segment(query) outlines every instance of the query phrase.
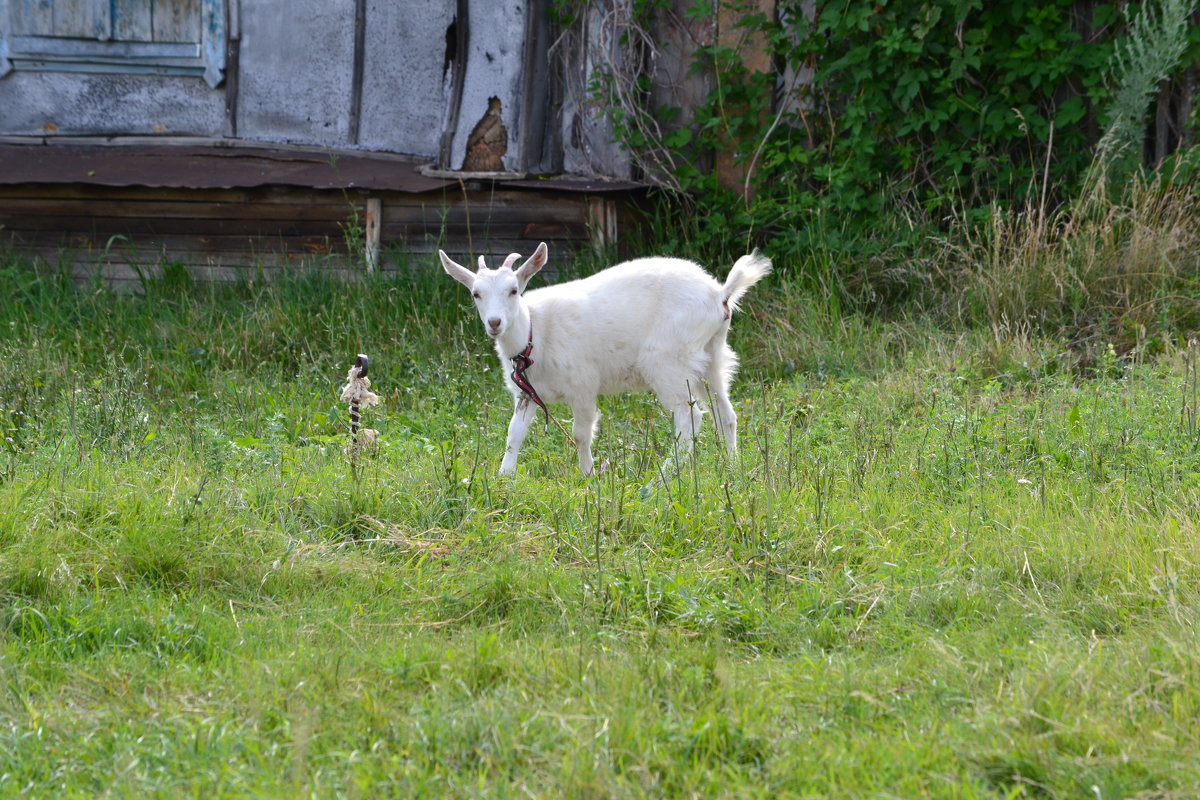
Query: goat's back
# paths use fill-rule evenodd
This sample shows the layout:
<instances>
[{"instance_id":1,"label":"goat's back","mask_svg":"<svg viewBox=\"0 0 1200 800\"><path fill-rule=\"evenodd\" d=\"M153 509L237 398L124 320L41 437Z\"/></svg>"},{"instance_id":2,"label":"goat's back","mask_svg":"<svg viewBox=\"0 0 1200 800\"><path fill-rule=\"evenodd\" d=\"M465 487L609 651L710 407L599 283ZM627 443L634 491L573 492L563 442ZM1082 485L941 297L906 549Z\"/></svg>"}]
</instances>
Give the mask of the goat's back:
<instances>
[{"instance_id":1,"label":"goat's back","mask_svg":"<svg viewBox=\"0 0 1200 800\"><path fill-rule=\"evenodd\" d=\"M636 259L619 264L588 277L529 291L525 297L531 308L564 321L572 320L582 329L626 339L622 332L634 337L653 328L675 328L681 325L714 329L723 319L720 303L721 284L696 263L679 258L652 257Z\"/></svg>"},{"instance_id":2,"label":"goat's back","mask_svg":"<svg viewBox=\"0 0 1200 800\"><path fill-rule=\"evenodd\" d=\"M702 369L708 342L725 331L729 323L721 306L721 284L693 261L655 256L627 261L588 277L529 291L524 295L534 322L544 367L573 374L565 380L606 392L647 388L647 372L657 371L659 364L684 362L692 369Z\"/></svg>"}]
</instances>

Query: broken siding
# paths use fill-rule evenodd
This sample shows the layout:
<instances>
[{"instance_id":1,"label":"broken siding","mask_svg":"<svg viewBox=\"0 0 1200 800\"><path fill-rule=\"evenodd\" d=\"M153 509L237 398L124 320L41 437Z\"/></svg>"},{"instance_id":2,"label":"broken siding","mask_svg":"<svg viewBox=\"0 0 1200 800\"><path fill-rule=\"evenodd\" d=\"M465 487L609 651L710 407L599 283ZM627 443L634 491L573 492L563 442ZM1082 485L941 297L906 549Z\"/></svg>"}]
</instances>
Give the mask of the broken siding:
<instances>
[{"instance_id":1,"label":"broken siding","mask_svg":"<svg viewBox=\"0 0 1200 800\"><path fill-rule=\"evenodd\" d=\"M468 139L472 131L488 111L490 98L495 97L500 101L500 116L508 135L508 146L503 159L504 170L523 173L526 168L525 154L520 146L522 129L520 115L525 57L527 3L498 4L487 0L472 0L469 4L470 34L466 52L463 88L456 117L448 122L453 128L453 139L449 154L449 163L440 165L447 169L461 169L466 155Z\"/></svg>"},{"instance_id":2,"label":"broken siding","mask_svg":"<svg viewBox=\"0 0 1200 800\"><path fill-rule=\"evenodd\" d=\"M556 72L563 82L558 136L562 147L562 169L572 174L629 180L631 175L630 160L619 142L611 121L609 104L602 91L605 81L622 80L621 74L637 75L641 68L637 61L640 55L626 45L633 8L619 0L598 0L579 13L577 22L561 33L556 45ZM624 86L625 92L636 91L630 86Z\"/></svg>"},{"instance_id":3,"label":"broken siding","mask_svg":"<svg viewBox=\"0 0 1200 800\"><path fill-rule=\"evenodd\" d=\"M437 151L437 138L443 121L450 67L447 61L447 33L454 20L454 3L443 0L413 0L400 4L387 0L371 0L367 4L360 132L358 144L366 148L433 157Z\"/></svg>"}]
</instances>

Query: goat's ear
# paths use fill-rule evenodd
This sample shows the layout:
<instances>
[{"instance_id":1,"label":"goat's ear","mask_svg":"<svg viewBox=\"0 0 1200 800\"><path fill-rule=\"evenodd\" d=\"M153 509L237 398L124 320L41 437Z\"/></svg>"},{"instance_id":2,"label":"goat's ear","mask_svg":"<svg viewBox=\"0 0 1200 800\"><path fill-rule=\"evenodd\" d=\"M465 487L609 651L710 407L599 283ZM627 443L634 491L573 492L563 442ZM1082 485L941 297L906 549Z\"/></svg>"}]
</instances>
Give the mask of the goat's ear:
<instances>
[{"instance_id":1,"label":"goat's ear","mask_svg":"<svg viewBox=\"0 0 1200 800\"><path fill-rule=\"evenodd\" d=\"M475 274L466 268L452 260L444 251L439 250L438 255L444 270L453 278L469 288L473 287L475 279Z\"/></svg>"},{"instance_id":2,"label":"goat's ear","mask_svg":"<svg viewBox=\"0 0 1200 800\"><path fill-rule=\"evenodd\" d=\"M523 291L533 275L543 268L548 261L548 250L547 246L544 242L540 243L534 254L528 259L517 269L516 273L519 283L519 287Z\"/></svg>"}]
</instances>

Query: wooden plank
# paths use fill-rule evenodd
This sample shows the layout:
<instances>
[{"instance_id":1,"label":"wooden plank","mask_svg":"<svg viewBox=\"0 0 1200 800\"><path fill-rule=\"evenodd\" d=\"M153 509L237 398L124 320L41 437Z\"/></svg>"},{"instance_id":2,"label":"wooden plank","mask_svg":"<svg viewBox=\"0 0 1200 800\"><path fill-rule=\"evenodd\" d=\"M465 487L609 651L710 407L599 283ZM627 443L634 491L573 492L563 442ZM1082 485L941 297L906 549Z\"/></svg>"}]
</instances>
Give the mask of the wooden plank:
<instances>
[{"instance_id":1,"label":"wooden plank","mask_svg":"<svg viewBox=\"0 0 1200 800\"><path fill-rule=\"evenodd\" d=\"M53 5L52 0L9 0L9 21L12 35L46 36L53 35Z\"/></svg>"},{"instance_id":2,"label":"wooden plank","mask_svg":"<svg viewBox=\"0 0 1200 800\"><path fill-rule=\"evenodd\" d=\"M462 206L458 205L418 207L386 204L384 210L384 222L412 221L417 219L433 221L444 218L449 222L458 223L473 221L518 222L540 221L561 223L586 222L589 216L587 205L563 202L556 205L539 206L521 205Z\"/></svg>"},{"instance_id":3,"label":"wooden plank","mask_svg":"<svg viewBox=\"0 0 1200 800\"><path fill-rule=\"evenodd\" d=\"M361 275L358 264L344 253L334 251L250 249L237 252L203 252L188 248L181 242L171 242L157 247L95 248L78 239L67 245L54 243L38 246L24 245L21 250L32 259L36 258L52 266L72 266L90 277L99 272L106 281L138 281L137 270L149 275L155 274L161 264L183 265L196 279L227 280L262 275L268 279L290 271L314 270L331 275ZM379 267L382 272L405 271L415 269L440 270L435 253L440 243L430 241L389 247L383 251ZM521 251L521 242L493 242L495 252ZM451 255L461 261L473 260L474 254L458 248L450 248ZM580 248L561 248L552 253L552 259L565 257Z\"/></svg>"},{"instance_id":4,"label":"wooden plank","mask_svg":"<svg viewBox=\"0 0 1200 800\"><path fill-rule=\"evenodd\" d=\"M126 268L131 275L136 275L136 269L151 274L164 264L179 265L196 269L221 269L231 276L235 272L273 271L292 270L306 266L318 266L326 269L344 272L352 269L345 258L333 258L294 253L243 254L242 260L184 252L163 252L152 260L147 258L133 260L121 257L112 257L88 251L64 251L63 262L97 267Z\"/></svg>"},{"instance_id":5,"label":"wooden plank","mask_svg":"<svg viewBox=\"0 0 1200 800\"><path fill-rule=\"evenodd\" d=\"M145 42L153 41L152 12L153 4L152 0L112 0L112 16L113 38L122 41L130 41Z\"/></svg>"},{"instance_id":6,"label":"wooden plank","mask_svg":"<svg viewBox=\"0 0 1200 800\"><path fill-rule=\"evenodd\" d=\"M145 200L95 200L36 198L7 198L0 195L0 216L23 217L43 217L69 224L64 220L101 218L116 222L123 220L185 221L201 225L207 221L262 222L266 228L282 222L316 225L323 231L351 223L356 209L359 224L364 226L370 221L366 205L355 209L343 204L278 204L266 203L156 202ZM385 206L380 220L383 230L391 232L425 228L454 231L487 230L545 230L545 235L558 238L587 236L588 220L571 215L533 215L510 209L493 210L491 215L451 209L445 214L440 209L396 208Z\"/></svg>"},{"instance_id":7,"label":"wooden plank","mask_svg":"<svg viewBox=\"0 0 1200 800\"><path fill-rule=\"evenodd\" d=\"M454 241L480 241L488 239L501 239L530 241L555 240L590 240L587 225L580 224L574 226L555 224L518 223L511 225L454 225L430 226L415 224L387 224L382 227L381 237L383 241L401 240L420 235L439 235Z\"/></svg>"},{"instance_id":8,"label":"wooden plank","mask_svg":"<svg viewBox=\"0 0 1200 800\"><path fill-rule=\"evenodd\" d=\"M298 187L265 187L222 189L200 189L180 187L109 186L78 183L60 184L0 184L0 198L57 198L198 202L283 204L296 205L340 205L347 208L352 203L364 209L368 193L359 190L309 189ZM409 215L420 212L434 219L445 210L454 215L511 214L531 216L540 213L553 220L587 219L589 195L551 192L517 191L492 193L472 192L464 196L456 190L449 192L410 193L406 192L373 192L369 194L383 199L385 221L398 214Z\"/></svg>"},{"instance_id":9,"label":"wooden plank","mask_svg":"<svg viewBox=\"0 0 1200 800\"><path fill-rule=\"evenodd\" d=\"M586 224L588 217L581 214L555 214L529 213L521 209L466 210L452 207L447 209L434 209L424 212L406 212L398 209L385 209L383 219L385 224L420 223L434 225L440 222L453 225L484 224L507 224L511 225L535 223L568 225L575 224Z\"/></svg>"},{"instance_id":10,"label":"wooden plank","mask_svg":"<svg viewBox=\"0 0 1200 800\"><path fill-rule=\"evenodd\" d=\"M200 7L199 0L153 0L152 22L153 40L157 42L200 42Z\"/></svg>"},{"instance_id":11,"label":"wooden plank","mask_svg":"<svg viewBox=\"0 0 1200 800\"><path fill-rule=\"evenodd\" d=\"M173 233L254 236L343 236L343 229L337 221L308 220L302 221L249 219L245 220L201 220L182 218L159 219L149 218L118 218L89 216L65 217L11 213L0 213L0 223L12 230L46 230L81 231L102 235L156 235Z\"/></svg>"},{"instance_id":12,"label":"wooden plank","mask_svg":"<svg viewBox=\"0 0 1200 800\"><path fill-rule=\"evenodd\" d=\"M366 194L351 190L344 193L338 190L317 190L289 187L266 187L219 189L200 189L181 187L110 186L76 183L54 184L0 184L0 198L61 198L195 202L287 204L292 205L365 203ZM409 196L405 193L397 193L401 198Z\"/></svg>"},{"instance_id":13,"label":"wooden plank","mask_svg":"<svg viewBox=\"0 0 1200 800\"><path fill-rule=\"evenodd\" d=\"M111 37L111 8L109 0L55 0L53 7L53 36L70 38L93 39L108 41Z\"/></svg>"},{"instance_id":14,"label":"wooden plank","mask_svg":"<svg viewBox=\"0 0 1200 800\"><path fill-rule=\"evenodd\" d=\"M162 66L186 67L188 61L196 59L201 54L197 43L172 43L117 41L46 37L13 37L11 41L13 52L25 54L28 59L44 57L48 59L96 59L109 62L131 59L157 59ZM58 60L58 68L67 69L71 64ZM150 65L144 65L148 69L155 68Z\"/></svg>"},{"instance_id":15,"label":"wooden plank","mask_svg":"<svg viewBox=\"0 0 1200 800\"><path fill-rule=\"evenodd\" d=\"M7 229L2 232L6 240L19 249L26 247L56 247L127 253L134 252L156 252L164 248L173 252L193 252L209 254L228 253L257 253L290 252L320 255L346 252L345 242L339 238L320 236L253 236L218 234L193 234L117 235L85 231L66 231L45 228L41 229Z\"/></svg>"},{"instance_id":16,"label":"wooden plank","mask_svg":"<svg viewBox=\"0 0 1200 800\"><path fill-rule=\"evenodd\" d=\"M8 198L0 194L0 215L11 214L28 216L91 217L167 219L245 219L311 221L349 221L353 210L345 204L290 204L256 203L235 204L214 202L159 202L147 200L98 200L39 198ZM366 206L358 208L360 219L366 212Z\"/></svg>"},{"instance_id":17,"label":"wooden plank","mask_svg":"<svg viewBox=\"0 0 1200 800\"><path fill-rule=\"evenodd\" d=\"M745 24L747 20L757 16L767 19L774 18L776 0L750 0L738 5L720 5L718 12L718 42L720 46L734 50L738 55L744 67L751 73L767 73L772 71L771 54L766 35L760 27ZM755 143L742 141L727 141L717 148L714 167L718 183L723 187L743 196L751 191L748 180L748 164L739 161L737 154L746 152ZM750 110L742 103L732 102L724 111L744 116ZM767 109L759 113L758 130L765 130L767 126Z\"/></svg>"},{"instance_id":18,"label":"wooden plank","mask_svg":"<svg viewBox=\"0 0 1200 800\"><path fill-rule=\"evenodd\" d=\"M223 0L198 0L201 5L198 33L201 37L201 41L205 66L204 81L212 88L217 88L226 78L227 61L229 57L230 43L226 28L228 20L237 18L239 12L236 0L231 0L228 8Z\"/></svg>"},{"instance_id":19,"label":"wooden plank","mask_svg":"<svg viewBox=\"0 0 1200 800\"><path fill-rule=\"evenodd\" d=\"M353 274L342 268L307 262L284 263L268 266L230 266L215 264L192 264L184 262L174 262L184 267L193 279L199 281L220 281L257 280L260 276L267 281L274 280L290 274L319 274L334 279L343 279ZM143 276L153 280L161 275L161 269L157 267L135 270L125 263L97 263L84 259L64 264L78 284L90 284L98 275L109 286L119 292L140 292L143 288Z\"/></svg>"},{"instance_id":20,"label":"wooden plank","mask_svg":"<svg viewBox=\"0 0 1200 800\"><path fill-rule=\"evenodd\" d=\"M515 252L529 254L535 249L537 243L526 240L503 240L497 239L478 243L473 247L468 247L466 243L448 242L436 242L431 247L415 246L406 248L420 267L420 262L426 261L430 267L440 269L440 265L435 254L438 249L443 249L453 258L461 263L475 263L475 259L481 254L487 256L489 265L494 266L494 255ZM566 243L552 245L550 255L550 266L543 271L552 276L556 259L564 258L582 250L581 243Z\"/></svg>"},{"instance_id":21,"label":"wooden plank","mask_svg":"<svg viewBox=\"0 0 1200 800\"><path fill-rule=\"evenodd\" d=\"M155 234L110 233L99 231L65 231L60 228L9 228L4 233L17 249L41 248L50 249L64 248L85 249L97 252L109 251L128 254L132 257L151 257L164 249L170 253L191 252L244 260L268 253L294 253L310 256L344 255L347 251L344 239L337 236L253 236L211 233L185 234L176 232ZM561 240L545 236L514 236L493 232L476 234L470 237L425 231L384 238L380 245L381 264L391 250L431 253L438 248L494 256L511 252L531 253L539 241L548 241L555 252L573 251L589 241L581 238Z\"/></svg>"},{"instance_id":22,"label":"wooden plank","mask_svg":"<svg viewBox=\"0 0 1200 800\"><path fill-rule=\"evenodd\" d=\"M601 252L605 247L616 244L618 232L618 218L616 205L612 199L598 195L592 197L589 206L589 218L587 226L590 230L594 247Z\"/></svg>"},{"instance_id":23,"label":"wooden plank","mask_svg":"<svg viewBox=\"0 0 1200 800\"><path fill-rule=\"evenodd\" d=\"M253 263L265 259L266 263L293 262L297 259L349 258L344 241L330 238L314 237L206 237L164 236L153 239L140 239L113 242L108 251L115 257L131 260L155 262L162 253L169 259L196 258L203 260L217 259L224 263ZM465 242L446 242L432 236L386 241L381 244L379 267L383 270L391 259L408 254L415 256L421 261L437 267L436 250L441 248L453 253L468 253ZM532 253L538 242L526 239L493 238L479 239L470 251L476 257L480 254L491 256L513 252ZM65 238L65 242L57 246L87 249L97 254L104 252L106 240L75 236ZM552 258L580 250L584 241L551 244ZM43 246L55 246L52 242L43 242Z\"/></svg>"},{"instance_id":24,"label":"wooden plank","mask_svg":"<svg viewBox=\"0 0 1200 800\"><path fill-rule=\"evenodd\" d=\"M369 198L367 202L364 223L366 267L368 272L374 271L378 267L381 238L382 199L378 198Z\"/></svg>"}]
</instances>

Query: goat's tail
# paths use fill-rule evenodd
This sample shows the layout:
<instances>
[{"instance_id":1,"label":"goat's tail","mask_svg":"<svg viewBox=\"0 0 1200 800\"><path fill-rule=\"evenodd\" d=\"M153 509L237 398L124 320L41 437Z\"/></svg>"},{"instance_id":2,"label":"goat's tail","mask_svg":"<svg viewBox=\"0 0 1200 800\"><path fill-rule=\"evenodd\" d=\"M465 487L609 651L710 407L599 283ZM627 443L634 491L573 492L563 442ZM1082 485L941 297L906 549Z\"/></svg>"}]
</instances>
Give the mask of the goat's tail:
<instances>
[{"instance_id":1,"label":"goat's tail","mask_svg":"<svg viewBox=\"0 0 1200 800\"><path fill-rule=\"evenodd\" d=\"M721 294L722 304L726 311L727 317L732 311L737 309L738 303L748 289L769 273L773 267L770 259L760 254L757 248L751 253L743 256L737 260L730 272L722 288Z\"/></svg>"}]
</instances>

